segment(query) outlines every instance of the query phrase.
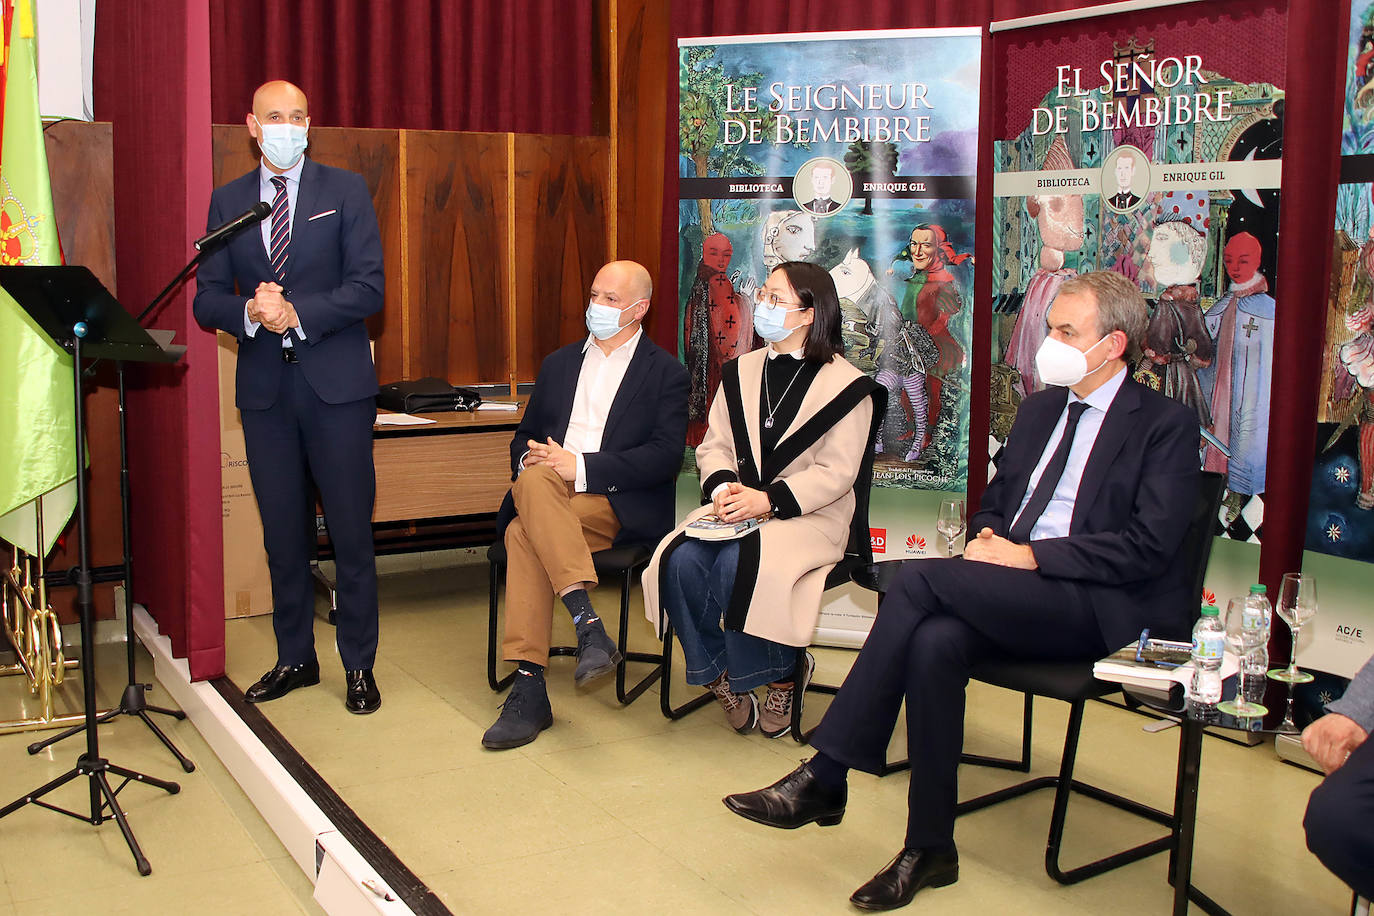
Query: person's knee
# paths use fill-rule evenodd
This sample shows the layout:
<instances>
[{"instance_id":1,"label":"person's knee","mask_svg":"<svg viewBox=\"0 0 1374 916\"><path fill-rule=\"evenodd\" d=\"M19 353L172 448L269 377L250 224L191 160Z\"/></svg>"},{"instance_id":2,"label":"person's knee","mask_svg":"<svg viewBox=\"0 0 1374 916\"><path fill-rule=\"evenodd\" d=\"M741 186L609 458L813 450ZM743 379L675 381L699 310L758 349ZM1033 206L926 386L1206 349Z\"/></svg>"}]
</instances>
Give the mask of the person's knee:
<instances>
[{"instance_id":1,"label":"person's knee","mask_svg":"<svg viewBox=\"0 0 1374 916\"><path fill-rule=\"evenodd\" d=\"M1333 871L1339 874L1353 842L1360 829L1360 814L1352 809L1347 793L1341 792L1341 782L1334 778L1337 772L1313 789L1303 822L1308 849Z\"/></svg>"},{"instance_id":2,"label":"person's knee","mask_svg":"<svg viewBox=\"0 0 1374 916\"><path fill-rule=\"evenodd\" d=\"M971 631L967 624L955 617L943 616L931 616L923 621L916 627L909 644L909 664L912 671L966 671L971 665Z\"/></svg>"},{"instance_id":3,"label":"person's knee","mask_svg":"<svg viewBox=\"0 0 1374 916\"><path fill-rule=\"evenodd\" d=\"M551 466L541 464L525 468L519 475L510 489L518 512L522 503L536 492L546 492L551 485L562 488L564 484L563 480Z\"/></svg>"}]
</instances>

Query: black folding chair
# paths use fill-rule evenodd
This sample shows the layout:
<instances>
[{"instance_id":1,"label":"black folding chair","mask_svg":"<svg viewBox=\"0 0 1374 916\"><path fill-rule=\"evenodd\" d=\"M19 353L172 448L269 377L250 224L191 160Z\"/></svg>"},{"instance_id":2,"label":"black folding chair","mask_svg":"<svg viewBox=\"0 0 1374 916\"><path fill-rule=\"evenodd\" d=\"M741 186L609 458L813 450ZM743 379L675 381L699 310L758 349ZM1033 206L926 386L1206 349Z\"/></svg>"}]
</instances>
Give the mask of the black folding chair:
<instances>
[{"instance_id":1,"label":"black folding chair","mask_svg":"<svg viewBox=\"0 0 1374 916\"><path fill-rule=\"evenodd\" d=\"M658 653L631 651L627 648L630 599L635 580L651 559L653 549L652 545L634 544L611 548L593 553L592 558L598 578L605 582L616 578L620 585L620 610L617 643L622 659L616 668L616 696L620 703L627 705L639 697L659 675L660 657ZM514 670L499 678L497 672L498 594L503 581L506 556L504 544L498 541L489 548L487 557L489 565L489 621L487 655L488 681L492 691L501 691L508 686L515 675ZM626 689L627 665L631 662L652 664L654 668L637 683ZM550 656L576 656L576 646L552 646Z\"/></svg>"},{"instance_id":2,"label":"black folding chair","mask_svg":"<svg viewBox=\"0 0 1374 916\"><path fill-rule=\"evenodd\" d=\"M1033 699L1036 695L1068 702L1070 712L1058 775L1031 778L1018 784L960 802L956 810L959 816L1040 790L1054 788L1055 798L1045 854L1046 872L1060 884L1072 884L1171 848L1177 812L1165 812L1072 778L1086 701L1119 692L1120 685L1094 679L1092 662L1050 663L1015 661L989 661L974 667L973 679L1025 694L1020 759L1010 759L964 754L962 762L1029 772L1031 764L1031 740ZM1059 862L1069 798L1073 791L1170 828L1170 834L1067 870ZM1218 514L1225 487L1225 475L1205 471L1180 553L1188 566L1191 596L1201 596L1204 576L1218 523Z\"/></svg>"}]
</instances>

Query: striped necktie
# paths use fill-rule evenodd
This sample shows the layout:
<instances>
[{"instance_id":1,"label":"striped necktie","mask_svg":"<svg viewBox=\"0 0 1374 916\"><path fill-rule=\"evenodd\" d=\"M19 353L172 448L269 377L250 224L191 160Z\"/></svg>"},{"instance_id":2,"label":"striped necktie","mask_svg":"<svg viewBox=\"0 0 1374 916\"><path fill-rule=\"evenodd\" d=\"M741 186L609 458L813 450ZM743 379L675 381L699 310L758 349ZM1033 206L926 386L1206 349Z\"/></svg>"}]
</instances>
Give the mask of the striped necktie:
<instances>
[{"instance_id":1,"label":"striped necktie","mask_svg":"<svg viewBox=\"0 0 1374 916\"><path fill-rule=\"evenodd\" d=\"M269 252L271 263L278 284L285 285L286 264L289 257L290 229L290 210L285 177L273 177L270 179L276 190L272 205L270 248Z\"/></svg>"}]
</instances>

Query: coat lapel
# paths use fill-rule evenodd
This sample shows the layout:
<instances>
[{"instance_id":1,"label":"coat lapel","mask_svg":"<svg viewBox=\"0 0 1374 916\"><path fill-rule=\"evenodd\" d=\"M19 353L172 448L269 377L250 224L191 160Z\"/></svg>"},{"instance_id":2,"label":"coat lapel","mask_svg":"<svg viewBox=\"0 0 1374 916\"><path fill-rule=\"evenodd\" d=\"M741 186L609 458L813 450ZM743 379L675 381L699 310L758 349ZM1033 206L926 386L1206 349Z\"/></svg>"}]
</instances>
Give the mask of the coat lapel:
<instances>
[{"instance_id":1,"label":"coat lapel","mask_svg":"<svg viewBox=\"0 0 1374 916\"><path fill-rule=\"evenodd\" d=\"M1140 405L1140 392L1135 383L1127 378L1110 406L1100 428L1082 475L1075 499L1070 528L1071 532L1079 530L1083 519L1091 507L1108 473L1136 422L1134 415Z\"/></svg>"},{"instance_id":2,"label":"coat lapel","mask_svg":"<svg viewBox=\"0 0 1374 916\"><path fill-rule=\"evenodd\" d=\"M649 363L652 358L651 348L655 346L645 334L637 346L609 410L602 437L603 447L611 441L611 436L618 423L622 419L648 377Z\"/></svg>"},{"instance_id":3,"label":"coat lapel","mask_svg":"<svg viewBox=\"0 0 1374 916\"><path fill-rule=\"evenodd\" d=\"M286 272L288 280L299 264L301 252L305 250L302 235L308 232L309 217L315 213L321 190L321 182L320 167L310 159L306 159L302 168L295 209L291 226L290 247L291 256L287 259Z\"/></svg>"},{"instance_id":4,"label":"coat lapel","mask_svg":"<svg viewBox=\"0 0 1374 916\"><path fill-rule=\"evenodd\" d=\"M758 403L760 398L762 374L766 365L767 347L742 356L739 360L739 376L741 400L752 460L755 467L762 469Z\"/></svg>"},{"instance_id":5,"label":"coat lapel","mask_svg":"<svg viewBox=\"0 0 1374 916\"><path fill-rule=\"evenodd\" d=\"M1047 389L1053 394L1028 403L1034 407L1034 412L1024 417L1018 416L1016 426L1025 430L1032 437L1019 444L1012 442L1018 452L1024 447L1025 451L1014 459L1009 454L1002 463L1003 468L1015 463L1015 469L1005 492L1011 505L1000 507L1009 527L1027 490L1031 476L1046 448L1059 416L1063 411L1068 399L1068 388ZM1020 412L1025 412L1028 405L1024 401Z\"/></svg>"},{"instance_id":6,"label":"coat lapel","mask_svg":"<svg viewBox=\"0 0 1374 916\"><path fill-rule=\"evenodd\" d=\"M559 426L552 433L553 438L560 444L564 442L570 421L581 369L584 361L585 351L580 348L573 348L565 365L560 367L559 399L554 417Z\"/></svg>"}]
</instances>

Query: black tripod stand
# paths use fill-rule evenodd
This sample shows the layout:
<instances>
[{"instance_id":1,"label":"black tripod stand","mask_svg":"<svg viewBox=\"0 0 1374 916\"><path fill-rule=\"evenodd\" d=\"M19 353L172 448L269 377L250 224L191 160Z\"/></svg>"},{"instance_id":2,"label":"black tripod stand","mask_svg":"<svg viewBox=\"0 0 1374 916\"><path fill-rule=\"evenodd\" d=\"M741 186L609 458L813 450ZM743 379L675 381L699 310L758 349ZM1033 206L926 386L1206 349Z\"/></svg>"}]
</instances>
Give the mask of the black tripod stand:
<instances>
[{"instance_id":1,"label":"black tripod stand","mask_svg":"<svg viewBox=\"0 0 1374 916\"><path fill-rule=\"evenodd\" d=\"M92 594L93 580L89 563L89 517L86 486L85 412L82 396L83 340L96 356L106 356L120 360L171 362L179 357L164 350L139 327L87 269L79 267L0 267L0 283L46 333L73 355L79 562L72 574L77 588L83 658L81 666L85 712L86 751L78 757L74 768L0 809L0 819L31 803L97 826L112 817L118 824L142 876L152 872L116 796L131 781L147 784L176 795L180 789L178 783L157 779L111 763L100 755L95 686ZM90 814L77 812L45 801L44 796L81 777L88 779ZM111 777L123 779L113 787Z\"/></svg>"}]
</instances>

